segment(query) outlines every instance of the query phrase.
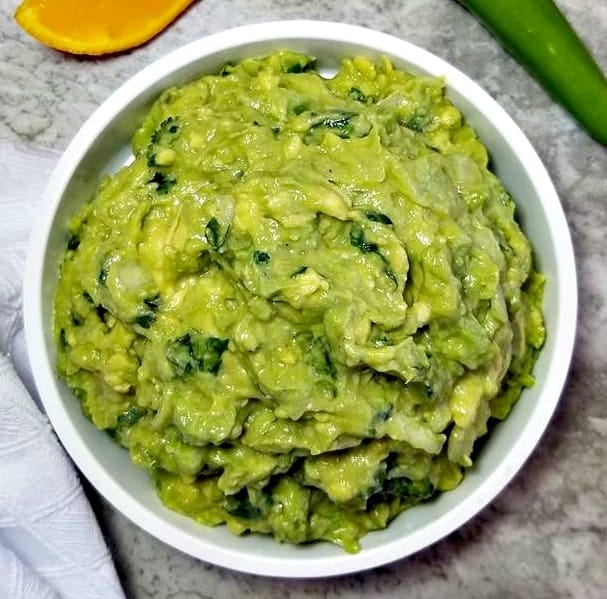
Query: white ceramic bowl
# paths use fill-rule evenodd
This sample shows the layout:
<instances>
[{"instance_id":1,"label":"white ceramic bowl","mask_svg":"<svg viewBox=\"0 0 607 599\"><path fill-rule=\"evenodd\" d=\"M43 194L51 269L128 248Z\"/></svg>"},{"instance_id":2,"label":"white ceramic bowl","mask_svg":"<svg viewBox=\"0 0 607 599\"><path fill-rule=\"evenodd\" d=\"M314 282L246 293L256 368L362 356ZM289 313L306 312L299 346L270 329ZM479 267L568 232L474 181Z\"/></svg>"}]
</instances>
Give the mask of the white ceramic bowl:
<instances>
[{"instance_id":1,"label":"white ceramic bowl","mask_svg":"<svg viewBox=\"0 0 607 599\"><path fill-rule=\"evenodd\" d=\"M25 277L25 323L29 355L43 404L60 440L78 467L101 494L136 524L170 545L203 560L236 570L282 577L318 577L364 570L411 554L447 535L487 505L515 475L539 440L555 408L565 380L573 348L577 304L576 275L570 236L559 200L545 168L522 131L488 94L461 72L430 53L397 38L358 27L332 23L297 21L252 25L209 36L177 50L143 70L112 95L83 126L65 152L48 185L33 232ZM207 528L162 506L147 473L131 464L128 454L84 418L78 403L55 374L55 350L51 334L53 297L57 281L58 265L65 248L67 220L92 195L102 174L114 172L130 158L130 137L157 95L168 87L217 70L227 61L267 53L279 46L316 55L321 72L330 73L344 56L362 54L372 57L389 56L398 68L445 77L450 98L458 106L490 151L494 169L517 202L523 228L535 248L538 266L547 276L544 311L548 336L535 369L538 384L525 392L508 419L493 430L476 463L458 488L401 514L386 530L373 532L363 539L361 552L351 556L327 542L300 546L282 545L265 536L234 537L225 527Z\"/></svg>"}]
</instances>

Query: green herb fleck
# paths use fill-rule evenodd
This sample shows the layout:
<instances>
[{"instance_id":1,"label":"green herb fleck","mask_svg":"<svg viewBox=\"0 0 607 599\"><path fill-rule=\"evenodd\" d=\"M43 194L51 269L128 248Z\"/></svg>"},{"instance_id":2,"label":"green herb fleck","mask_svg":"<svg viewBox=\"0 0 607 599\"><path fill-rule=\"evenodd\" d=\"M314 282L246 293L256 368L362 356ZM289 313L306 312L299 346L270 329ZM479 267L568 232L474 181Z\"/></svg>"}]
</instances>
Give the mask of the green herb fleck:
<instances>
[{"instance_id":1,"label":"green herb fleck","mask_svg":"<svg viewBox=\"0 0 607 599\"><path fill-rule=\"evenodd\" d=\"M169 191L176 183L176 178L170 175L166 174L156 171L153 176L148 182L149 183L156 184L156 191L161 194L166 195Z\"/></svg>"},{"instance_id":2,"label":"green herb fleck","mask_svg":"<svg viewBox=\"0 0 607 599\"><path fill-rule=\"evenodd\" d=\"M392 220L386 215L372 210L366 210L365 213L366 218L371 221L376 222L387 225L393 224Z\"/></svg>"},{"instance_id":3,"label":"green herb fleck","mask_svg":"<svg viewBox=\"0 0 607 599\"><path fill-rule=\"evenodd\" d=\"M221 228L219 223L215 217L212 217L208 222L205 228L205 234L207 241L212 248L217 251L224 245L228 233L228 229L226 229L225 234L221 235Z\"/></svg>"},{"instance_id":4,"label":"green herb fleck","mask_svg":"<svg viewBox=\"0 0 607 599\"><path fill-rule=\"evenodd\" d=\"M302 58L298 58L296 62L286 65L285 73L296 74L303 73L308 71L314 68L316 61L317 60L305 57L300 57Z\"/></svg>"},{"instance_id":5,"label":"green herb fleck","mask_svg":"<svg viewBox=\"0 0 607 599\"><path fill-rule=\"evenodd\" d=\"M431 482L426 478L418 481L414 481L406 477L401 477L386 480L384 487L384 493L405 499L413 499L418 502L431 497L434 493L435 489Z\"/></svg>"},{"instance_id":6,"label":"green herb fleck","mask_svg":"<svg viewBox=\"0 0 607 599\"><path fill-rule=\"evenodd\" d=\"M74 251L79 247L80 243L80 239L78 235L76 234L72 234L69 240L67 245L67 249L70 250Z\"/></svg>"},{"instance_id":7,"label":"green herb fleck","mask_svg":"<svg viewBox=\"0 0 607 599\"><path fill-rule=\"evenodd\" d=\"M151 144L147 147L146 154L146 158L147 166L152 167L158 166L156 162L156 154L154 146Z\"/></svg>"},{"instance_id":8,"label":"green herb fleck","mask_svg":"<svg viewBox=\"0 0 607 599\"><path fill-rule=\"evenodd\" d=\"M405 127L417 132L421 132L426 122L426 116L419 114L413 116L407 121L405 123Z\"/></svg>"},{"instance_id":9,"label":"green herb fleck","mask_svg":"<svg viewBox=\"0 0 607 599\"><path fill-rule=\"evenodd\" d=\"M270 255L267 253L263 251L259 251L255 250L253 254L253 258L255 263L258 264L267 264L270 260Z\"/></svg>"},{"instance_id":10,"label":"green herb fleck","mask_svg":"<svg viewBox=\"0 0 607 599\"><path fill-rule=\"evenodd\" d=\"M99 284L105 286L107 282L109 271L108 267L105 264L100 270L97 280Z\"/></svg>"},{"instance_id":11,"label":"green herb fleck","mask_svg":"<svg viewBox=\"0 0 607 599\"><path fill-rule=\"evenodd\" d=\"M150 138L150 143L146 150L147 166L152 167L159 166L156 162L156 145L168 147L173 143L175 136L179 131L179 125L176 118L169 116L168 118L161 122Z\"/></svg>"},{"instance_id":12,"label":"green herb fleck","mask_svg":"<svg viewBox=\"0 0 607 599\"><path fill-rule=\"evenodd\" d=\"M351 135L354 129L352 120L356 113L354 113L343 111L337 111L319 121L311 126L310 131L313 131L319 128L324 128L333 130L343 139L348 139Z\"/></svg>"},{"instance_id":13,"label":"green herb fleck","mask_svg":"<svg viewBox=\"0 0 607 599\"><path fill-rule=\"evenodd\" d=\"M224 504L224 509L231 515L237 518L248 520L257 519L262 515L261 509L250 502L246 489L243 489L235 494L226 498Z\"/></svg>"},{"instance_id":14,"label":"green herb fleck","mask_svg":"<svg viewBox=\"0 0 607 599\"><path fill-rule=\"evenodd\" d=\"M330 348L327 339L323 336L311 337L306 348L306 360L312 367L319 376L328 376L334 379L337 373L336 369L330 357Z\"/></svg>"},{"instance_id":15,"label":"green herb fleck","mask_svg":"<svg viewBox=\"0 0 607 599\"><path fill-rule=\"evenodd\" d=\"M349 92L349 97L355 100L360 102L364 102L366 99L366 97L360 89L353 87L352 87Z\"/></svg>"},{"instance_id":16,"label":"green herb fleck","mask_svg":"<svg viewBox=\"0 0 607 599\"><path fill-rule=\"evenodd\" d=\"M373 340L373 343L374 347L386 347L394 345L392 341L387 335L383 334L385 335L380 335L380 336Z\"/></svg>"},{"instance_id":17,"label":"green herb fleck","mask_svg":"<svg viewBox=\"0 0 607 599\"><path fill-rule=\"evenodd\" d=\"M370 242L365 238L363 228L356 224L353 224L350 233L350 239L351 245L358 248L364 253L373 253L378 255L384 264L384 272L389 279L393 283L395 287L398 287L398 280L396 275L389 266L389 264L387 260L380 251L378 246L376 243Z\"/></svg>"},{"instance_id":18,"label":"green herb fleck","mask_svg":"<svg viewBox=\"0 0 607 599\"><path fill-rule=\"evenodd\" d=\"M165 143L166 139L165 138L166 135L175 135L179 130L179 126L175 117L169 116L168 118L161 122L158 128L154 132L151 137L151 144Z\"/></svg>"},{"instance_id":19,"label":"green herb fleck","mask_svg":"<svg viewBox=\"0 0 607 599\"><path fill-rule=\"evenodd\" d=\"M353 224L350 233L350 241L351 245L359 249L364 253L379 253L379 250L377 244L367 241L364 235L364 231L359 225Z\"/></svg>"},{"instance_id":20,"label":"green herb fleck","mask_svg":"<svg viewBox=\"0 0 607 599\"><path fill-rule=\"evenodd\" d=\"M372 419L376 423L386 422L391 416L393 412L394 406L390 404L384 406L377 411Z\"/></svg>"},{"instance_id":21,"label":"green herb fleck","mask_svg":"<svg viewBox=\"0 0 607 599\"><path fill-rule=\"evenodd\" d=\"M218 74L222 77L225 77L232 73L234 69L235 64L232 62L227 62L221 69Z\"/></svg>"},{"instance_id":22,"label":"green herb fleck","mask_svg":"<svg viewBox=\"0 0 607 599\"><path fill-rule=\"evenodd\" d=\"M307 266L301 266L301 267L294 271L290 276L290 278L293 278L302 274L306 272L308 268Z\"/></svg>"},{"instance_id":23,"label":"green herb fleck","mask_svg":"<svg viewBox=\"0 0 607 599\"><path fill-rule=\"evenodd\" d=\"M188 374L197 370L217 375L222 362L222 354L228 348L229 340L212 337L207 337L196 330L192 330L170 343L167 349L167 358L173 365L178 375Z\"/></svg>"},{"instance_id":24,"label":"green herb fleck","mask_svg":"<svg viewBox=\"0 0 607 599\"><path fill-rule=\"evenodd\" d=\"M153 311L155 312L158 310L160 303L160 297L157 293L154 297L145 299L143 301L145 305Z\"/></svg>"},{"instance_id":25,"label":"green herb fleck","mask_svg":"<svg viewBox=\"0 0 607 599\"><path fill-rule=\"evenodd\" d=\"M128 427L132 426L147 414L147 409L135 405L130 407L124 412L118 416L117 421L117 426L122 428L123 427Z\"/></svg>"},{"instance_id":26,"label":"green herb fleck","mask_svg":"<svg viewBox=\"0 0 607 599\"><path fill-rule=\"evenodd\" d=\"M290 109L293 114L297 116L298 116L307 110L308 110L308 106L305 104L297 104Z\"/></svg>"},{"instance_id":27,"label":"green herb fleck","mask_svg":"<svg viewBox=\"0 0 607 599\"><path fill-rule=\"evenodd\" d=\"M107 321L107 317L109 312L103 305L99 304L96 307L96 312L100 320L105 324Z\"/></svg>"},{"instance_id":28,"label":"green herb fleck","mask_svg":"<svg viewBox=\"0 0 607 599\"><path fill-rule=\"evenodd\" d=\"M136 317L135 322L143 328L148 329L154 323L156 319L156 315L152 312L147 312L140 314Z\"/></svg>"},{"instance_id":29,"label":"green herb fleck","mask_svg":"<svg viewBox=\"0 0 607 599\"><path fill-rule=\"evenodd\" d=\"M386 275L393 283L395 287L398 287L398 282L396 274L390 268L386 266L384 270L384 271Z\"/></svg>"}]
</instances>

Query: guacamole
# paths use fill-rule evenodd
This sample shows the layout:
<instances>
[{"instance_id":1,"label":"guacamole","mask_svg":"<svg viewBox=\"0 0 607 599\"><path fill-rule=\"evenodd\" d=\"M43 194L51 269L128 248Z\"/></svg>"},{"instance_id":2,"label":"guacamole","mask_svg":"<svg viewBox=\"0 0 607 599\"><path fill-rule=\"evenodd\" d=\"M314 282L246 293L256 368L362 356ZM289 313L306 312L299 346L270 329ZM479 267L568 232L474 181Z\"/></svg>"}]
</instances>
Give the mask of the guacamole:
<instances>
[{"instance_id":1,"label":"guacamole","mask_svg":"<svg viewBox=\"0 0 607 599\"><path fill-rule=\"evenodd\" d=\"M544 278L534 270L530 245L517 224L513 200L489 169L486 149L447 98L442 80L399 71L386 59L376 62L363 58L345 59L332 80L320 76L311 57L283 50L262 58L251 58L161 94L133 137L133 162L102 182L96 195L72 221L54 307L58 369L91 420L129 451L134 463L148 470L165 505L206 525L226 524L233 533L264 532L283 542L331 541L354 553L366 532L385 527L399 512L457 486L472 461L475 440L486 433L492 418L504 419L524 388L534 383L531 371L545 334L540 308Z\"/></svg>"}]
</instances>

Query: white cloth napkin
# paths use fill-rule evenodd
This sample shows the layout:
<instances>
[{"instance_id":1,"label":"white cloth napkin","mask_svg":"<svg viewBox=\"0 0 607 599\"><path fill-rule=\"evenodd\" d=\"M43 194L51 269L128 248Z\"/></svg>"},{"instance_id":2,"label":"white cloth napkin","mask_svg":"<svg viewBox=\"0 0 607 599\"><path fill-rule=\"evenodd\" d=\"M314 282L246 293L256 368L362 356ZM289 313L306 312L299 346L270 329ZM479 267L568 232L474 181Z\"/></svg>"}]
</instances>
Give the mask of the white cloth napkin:
<instances>
[{"instance_id":1,"label":"white cloth napkin","mask_svg":"<svg viewBox=\"0 0 607 599\"><path fill-rule=\"evenodd\" d=\"M4 180L0 197L0 599L125 599L112 560L72 463L60 445L47 419L31 397L36 397L25 349L21 315L21 278L30 225L36 205L59 154L50 150L23 148L0 142L0 163Z\"/></svg>"}]
</instances>

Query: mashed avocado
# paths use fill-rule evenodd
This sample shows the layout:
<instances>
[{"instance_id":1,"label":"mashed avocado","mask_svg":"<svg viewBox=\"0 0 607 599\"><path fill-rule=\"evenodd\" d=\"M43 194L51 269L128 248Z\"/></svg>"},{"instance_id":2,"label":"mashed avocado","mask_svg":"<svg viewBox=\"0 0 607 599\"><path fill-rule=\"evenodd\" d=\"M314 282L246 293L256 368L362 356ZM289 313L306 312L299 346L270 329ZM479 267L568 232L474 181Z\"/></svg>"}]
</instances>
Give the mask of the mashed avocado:
<instances>
[{"instance_id":1,"label":"mashed avocado","mask_svg":"<svg viewBox=\"0 0 607 599\"><path fill-rule=\"evenodd\" d=\"M388 60L345 59L335 79L321 78L309 56L282 51L260 59L249 59L162 94L133 138L133 162L102 183L96 196L73 220L55 302L55 326L59 371L96 427L108 431L152 477L164 504L207 525L226 523L234 533L261 532L292 544L325 539L355 552L364 533L384 527L400 512L458 484L471 461L475 439L486 433L489 419L505 417L525 386L533 384L531 369L545 336L540 307L544 278L533 270L530 246L515 222L513 201L487 166L487 151L445 95L443 81L396 71Z\"/></svg>"}]
</instances>

